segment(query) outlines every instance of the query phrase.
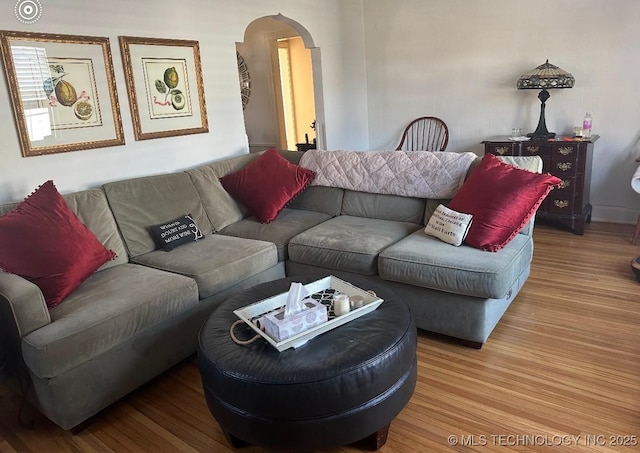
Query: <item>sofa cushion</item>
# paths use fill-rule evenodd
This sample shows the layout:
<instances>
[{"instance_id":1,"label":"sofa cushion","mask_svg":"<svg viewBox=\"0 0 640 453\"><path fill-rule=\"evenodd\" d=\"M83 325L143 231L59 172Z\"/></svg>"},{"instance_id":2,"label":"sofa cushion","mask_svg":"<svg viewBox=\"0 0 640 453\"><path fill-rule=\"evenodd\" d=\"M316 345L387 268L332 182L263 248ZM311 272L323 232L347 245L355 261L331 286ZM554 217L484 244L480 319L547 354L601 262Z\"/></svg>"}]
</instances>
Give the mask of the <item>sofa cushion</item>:
<instances>
[{"instance_id":1,"label":"sofa cushion","mask_svg":"<svg viewBox=\"0 0 640 453\"><path fill-rule=\"evenodd\" d=\"M313 186L309 186L290 202L287 206L289 208L325 213L333 217L340 215L344 196L344 189L331 187Z\"/></svg>"},{"instance_id":2,"label":"sofa cushion","mask_svg":"<svg viewBox=\"0 0 640 453\"><path fill-rule=\"evenodd\" d=\"M449 204L450 209L473 215L474 219L465 241L469 245L488 251L495 251L505 246L527 224L551 189L556 185L562 183L560 179L550 174L540 174L518 168L503 162L492 154L486 154L480 163L471 174Z\"/></svg>"},{"instance_id":3,"label":"sofa cushion","mask_svg":"<svg viewBox=\"0 0 640 453\"><path fill-rule=\"evenodd\" d=\"M219 233L223 234L238 237L262 240L274 243L277 247L278 257L278 261L285 261L288 257L287 247L289 242L293 237L302 232L331 218L328 214L302 210L285 208L280 213L275 220L267 224L260 223L253 217L247 218L228 226Z\"/></svg>"},{"instance_id":4,"label":"sofa cushion","mask_svg":"<svg viewBox=\"0 0 640 453\"><path fill-rule=\"evenodd\" d=\"M47 305L50 309L59 304L89 276L104 264L115 257L115 252L105 248L92 231L80 221L57 190L50 179L37 189L13 210L0 218L0 267L8 272L16 274L36 284L43 293Z\"/></svg>"},{"instance_id":5,"label":"sofa cushion","mask_svg":"<svg viewBox=\"0 0 640 453\"><path fill-rule=\"evenodd\" d=\"M177 247L203 238L202 232L190 214L187 214L160 224L149 227L153 239L157 248L162 249L166 251L170 251Z\"/></svg>"},{"instance_id":6,"label":"sofa cushion","mask_svg":"<svg viewBox=\"0 0 640 453\"><path fill-rule=\"evenodd\" d=\"M380 252L379 265L379 273L383 279L459 294L483 298L499 299L504 297L515 280L529 267L533 252L533 242L530 236L518 235L502 249L495 253L487 253L476 248L464 245L456 248L433 237L427 235L422 231L418 231Z\"/></svg>"},{"instance_id":7,"label":"sofa cushion","mask_svg":"<svg viewBox=\"0 0 640 453\"><path fill-rule=\"evenodd\" d=\"M378 194L345 190L341 213L343 215L353 216L413 223L420 224L424 217L425 203L424 199L384 194Z\"/></svg>"},{"instance_id":8,"label":"sofa cushion","mask_svg":"<svg viewBox=\"0 0 640 453\"><path fill-rule=\"evenodd\" d=\"M232 196L246 207L250 213L256 217L260 222L267 223L275 219L279 212L315 178L314 172L305 168L292 164L282 157L276 149L271 148L250 164L238 171L219 178L222 185Z\"/></svg>"},{"instance_id":9,"label":"sofa cushion","mask_svg":"<svg viewBox=\"0 0 640 453\"><path fill-rule=\"evenodd\" d=\"M327 268L353 272L366 275L376 275L378 271L377 261L378 255L382 250L421 228L420 224L347 216L343 215L324 222L292 238L289 244L289 259L294 262Z\"/></svg>"},{"instance_id":10,"label":"sofa cushion","mask_svg":"<svg viewBox=\"0 0 640 453\"><path fill-rule=\"evenodd\" d=\"M187 172L199 194L208 217L215 232L219 231L231 224L239 221L248 215L247 209L233 199L220 183L219 178L228 174L239 170L257 158L259 154L252 154L227 159L198 167Z\"/></svg>"},{"instance_id":11,"label":"sofa cushion","mask_svg":"<svg viewBox=\"0 0 640 453\"><path fill-rule=\"evenodd\" d=\"M93 274L60 305L51 310L51 323L23 337L22 350L25 363L36 376L44 378L54 377L114 347L143 331L197 305L198 295L196 283L190 278L133 264L123 264ZM138 353L143 356L148 351L142 350Z\"/></svg>"},{"instance_id":12,"label":"sofa cushion","mask_svg":"<svg viewBox=\"0 0 640 453\"><path fill-rule=\"evenodd\" d=\"M210 234L212 229L198 193L189 176L183 172L129 179L105 184L103 188L125 242L130 257L136 256L156 250L156 246L150 233L149 227L177 217L186 213L190 213L205 236Z\"/></svg>"},{"instance_id":13,"label":"sofa cushion","mask_svg":"<svg viewBox=\"0 0 640 453\"><path fill-rule=\"evenodd\" d=\"M282 150L283 149L279 150L279 152L282 156L290 162L294 164L299 165L300 160L304 154L304 152L298 151Z\"/></svg>"},{"instance_id":14,"label":"sofa cushion","mask_svg":"<svg viewBox=\"0 0 640 453\"><path fill-rule=\"evenodd\" d=\"M200 298L204 299L226 289L243 280L270 268L278 263L278 259L276 247L273 243L249 239L245 239L216 234L208 237L204 241L193 242L177 248L170 253L158 250L132 258L133 262L158 269L191 277L197 282Z\"/></svg>"},{"instance_id":15,"label":"sofa cushion","mask_svg":"<svg viewBox=\"0 0 640 453\"><path fill-rule=\"evenodd\" d=\"M100 267L98 270L102 270L110 267L114 267L128 262L127 250L120 234L114 217L109 205L105 194L102 189L97 188L64 195L64 198L70 208L78 217L96 236L105 247L115 252L116 256L113 260L109 261Z\"/></svg>"},{"instance_id":16,"label":"sofa cushion","mask_svg":"<svg viewBox=\"0 0 640 453\"><path fill-rule=\"evenodd\" d=\"M343 203L344 189L335 187L309 186L294 199L290 203L288 207L293 208L321 212L331 215L333 217L340 215ZM295 151L280 151L281 155L293 164L298 164L304 153ZM353 216L358 214L349 214Z\"/></svg>"}]
</instances>

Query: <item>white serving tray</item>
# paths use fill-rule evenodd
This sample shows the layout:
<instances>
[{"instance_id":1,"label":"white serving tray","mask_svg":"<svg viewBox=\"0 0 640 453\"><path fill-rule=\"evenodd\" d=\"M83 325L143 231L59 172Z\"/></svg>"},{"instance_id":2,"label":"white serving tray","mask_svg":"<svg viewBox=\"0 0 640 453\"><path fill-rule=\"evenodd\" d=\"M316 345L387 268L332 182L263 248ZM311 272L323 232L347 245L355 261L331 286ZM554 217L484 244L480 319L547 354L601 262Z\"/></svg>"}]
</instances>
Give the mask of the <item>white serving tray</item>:
<instances>
[{"instance_id":1,"label":"white serving tray","mask_svg":"<svg viewBox=\"0 0 640 453\"><path fill-rule=\"evenodd\" d=\"M329 276L304 285L310 295L329 289L333 289L338 292L349 296L360 295L364 297L364 305L341 316L331 318L327 321L282 341L278 342L262 331L255 321L266 313L286 306L288 291L235 310L234 313L280 352L292 347L297 348L316 336L333 329L374 310L382 303L382 299L334 276Z\"/></svg>"}]
</instances>

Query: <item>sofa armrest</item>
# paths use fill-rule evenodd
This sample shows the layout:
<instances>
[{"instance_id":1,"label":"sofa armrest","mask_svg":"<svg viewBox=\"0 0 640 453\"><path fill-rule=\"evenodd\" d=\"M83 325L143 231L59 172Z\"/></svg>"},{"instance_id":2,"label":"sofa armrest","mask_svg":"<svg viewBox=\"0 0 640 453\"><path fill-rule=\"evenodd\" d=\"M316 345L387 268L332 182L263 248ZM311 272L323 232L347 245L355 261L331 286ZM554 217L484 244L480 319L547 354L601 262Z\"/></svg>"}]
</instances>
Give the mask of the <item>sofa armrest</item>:
<instances>
[{"instance_id":1,"label":"sofa armrest","mask_svg":"<svg viewBox=\"0 0 640 453\"><path fill-rule=\"evenodd\" d=\"M3 313L10 312L12 315L18 335L22 337L50 323L51 319L44 297L37 285L17 275L0 271L0 303ZM11 318L7 319L4 316L2 322L4 328L11 328Z\"/></svg>"}]
</instances>

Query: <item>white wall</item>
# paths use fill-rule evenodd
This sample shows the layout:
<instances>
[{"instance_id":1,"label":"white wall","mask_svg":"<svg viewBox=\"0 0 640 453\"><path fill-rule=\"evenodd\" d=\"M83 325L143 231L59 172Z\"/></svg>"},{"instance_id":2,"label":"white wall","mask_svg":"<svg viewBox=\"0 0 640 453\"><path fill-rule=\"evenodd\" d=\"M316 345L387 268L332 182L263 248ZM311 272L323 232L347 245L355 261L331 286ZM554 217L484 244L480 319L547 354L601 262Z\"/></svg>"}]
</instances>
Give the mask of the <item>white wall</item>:
<instances>
[{"instance_id":1,"label":"white wall","mask_svg":"<svg viewBox=\"0 0 640 453\"><path fill-rule=\"evenodd\" d=\"M587 110L593 115L593 132L602 136L595 144L590 200L594 206L593 219L635 223L640 205L640 196L630 189L630 178L637 165L634 160L640 153L640 103L637 86L640 69L640 2L636 0L541 0L534 2L523 0L368 0L364 4L367 87L371 149L388 149L395 146L406 123L413 118L424 115L434 115L443 118L451 129L448 151L470 150L482 155L481 141L491 136L509 133L512 127L520 127L527 132L535 130L540 110L537 90L519 90L515 89L517 78L547 60L572 73L577 81L573 89L550 90L551 97L547 103L546 120L549 131L568 133L581 122Z\"/></svg>"},{"instance_id":2,"label":"white wall","mask_svg":"<svg viewBox=\"0 0 640 453\"><path fill-rule=\"evenodd\" d=\"M296 31L289 25L271 18L262 18L249 24L244 35L243 42L239 43L237 48L247 63L251 78L251 94L244 115L246 129L252 151L262 151L269 147L280 147L278 129L277 113L274 98L273 77L270 50L268 44L268 37L287 37L296 35Z\"/></svg>"},{"instance_id":3,"label":"white wall","mask_svg":"<svg viewBox=\"0 0 640 453\"><path fill-rule=\"evenodd\" d=\"M104 36L110 37L110 41L126 144L122 146L25 158L21 154L4 73L0 70L0 203L22 199L47 179L53 179L60 191L64 193L97 186L103 182L188 168L207 162L247 152L236 60L236 42L243 41L246 27L255 19L280 13L304 26L310 33L322 53L322 76L324 80L324 105L327 112L326 128L329 145L336 147L350 148L367 143L365 88L354 90L341 82L346 69L362 80L364 72L364 57L361 0L323 0L320 8L315 0L192 0L188 2L111 0L107 2L67 0L41 1L43 14L36 23L29 25L22 24L14 15L15 1L2 0L0 4L0 29L35 32ZM119 35L198 40L201 54L205 96L210 133L139 141L135 142L118 43Z\"/></svg>"},{"instance_id":4,"label":"white wall","mask_svg":"<svg viewBox=\"0 0 640 453\"><path fill-rule=\"evenodd\" d=\"M595 220L634 222L640 208L640 196L631 190L629 180L637 165L634 160L640 153L640 108L636 88L640 63L640 2L636 0L540 0L534 4L527 0L244 0L196 0L180 3L158 0L94 2L70 0L42 1L43 15L35 24L24 25L14 17L14 1L0 0L0 29L110 37L126 146L22 158L4 75L0 70L0 202L21 199L46 179L54 179L62 193L97 186L102 182L193 167L201 163L247 152L235 53L235 42L243 42L245 29L255 19L280 13L308 29L320 54L325 123L319 125L318 135L325 135L327 149L382 149L394 147L404 125L412 118L430 113L445 118L451 130L450 151L471 150L482 155L482 139L509 132L515 126L531 132L537 124L539 105L536 90L517 91L514 86L518 77L547 59L576 76L574 89L552 91L546 108L548 129L561 133L570 131L589 110L594 118L594 132L602 137L596 144L591 189ZM117 37L123 35L199 40L210 133L142 141L134 140Z\"/></svg>"}]
</instances>

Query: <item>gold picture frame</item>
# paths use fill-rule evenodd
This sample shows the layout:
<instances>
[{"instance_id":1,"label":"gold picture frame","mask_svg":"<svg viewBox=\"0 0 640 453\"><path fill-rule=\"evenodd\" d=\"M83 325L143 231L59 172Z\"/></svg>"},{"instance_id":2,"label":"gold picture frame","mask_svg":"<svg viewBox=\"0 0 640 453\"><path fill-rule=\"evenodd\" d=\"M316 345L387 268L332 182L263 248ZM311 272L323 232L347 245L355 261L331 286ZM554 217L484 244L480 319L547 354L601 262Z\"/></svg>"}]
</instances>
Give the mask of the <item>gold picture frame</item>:
<instances>
[{"instance_id":1,"label":"gold picture frame","mask_svg":"<svg viewBox=\"0 0 640 453\"><path fill-rule=\"evenodd\" d=\"M124 36L120 36L119 40L134 130L135 140L141 140L209 132L205 101L199 47L198 41Z\"/></svg>"},{"instance_id":2,"label":"gold picture frame","mask_svg":"<svg viewBox=\"0 0 640 453\"><path fill-rule=\"evenodd\" d=\"M121 145L125 144L109 43L108 37L100 37L24 32L0 30L0 50L18 132L22 155L26 157Z\"/></svg>"}]
</instances>

